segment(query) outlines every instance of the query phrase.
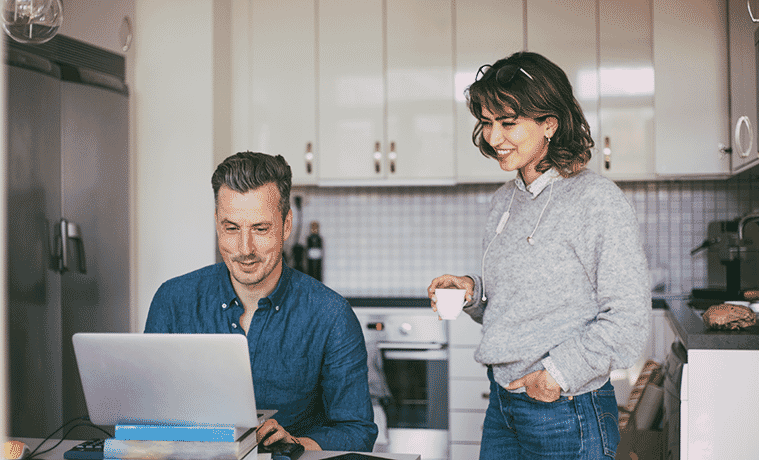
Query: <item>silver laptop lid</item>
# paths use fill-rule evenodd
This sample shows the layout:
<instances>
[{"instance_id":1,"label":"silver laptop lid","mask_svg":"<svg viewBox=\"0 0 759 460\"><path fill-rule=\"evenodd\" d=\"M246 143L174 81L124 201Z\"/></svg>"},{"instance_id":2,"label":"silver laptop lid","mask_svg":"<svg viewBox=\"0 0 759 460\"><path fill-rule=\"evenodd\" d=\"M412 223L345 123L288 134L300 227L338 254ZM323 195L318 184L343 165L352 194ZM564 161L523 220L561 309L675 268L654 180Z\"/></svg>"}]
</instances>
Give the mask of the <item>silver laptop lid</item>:
<instances>
[{"instance_id":1,"label":"silver laptop lid","mask_svg":"<svg viewBox=\"0 0 759 460\"><path fill-rule=\"evenodd\" d=\"M72 338L90 421L99 425L134 424L206 425L219 424L234 425L238 427L255 427L258 423L247 341L243 335L229 334L151 334L129 333L77 333Z\"/></svg>"}]
</instances>

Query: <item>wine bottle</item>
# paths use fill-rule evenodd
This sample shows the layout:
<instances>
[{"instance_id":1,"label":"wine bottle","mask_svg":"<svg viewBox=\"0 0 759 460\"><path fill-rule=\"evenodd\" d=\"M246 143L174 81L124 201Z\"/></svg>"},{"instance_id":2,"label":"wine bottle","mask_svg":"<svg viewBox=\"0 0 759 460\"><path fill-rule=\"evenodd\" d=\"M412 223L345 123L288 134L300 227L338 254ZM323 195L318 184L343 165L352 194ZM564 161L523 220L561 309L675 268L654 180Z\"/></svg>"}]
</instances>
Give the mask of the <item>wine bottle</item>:
<instances>
[{"instance_id":1,"label":"wine bottle","mask_svg":"<svg viewBox=\"0 0 759 460\"><path fill-rule=\"evenodd\" d=\"M306 257L307 259L307 273L314 278L322 282L322 270L323 248L323 244L321 236L319 234L319 223L316 221L312 221L310 227L311 232L306 241L307 245Z\"/></svg>"}]
</instances>

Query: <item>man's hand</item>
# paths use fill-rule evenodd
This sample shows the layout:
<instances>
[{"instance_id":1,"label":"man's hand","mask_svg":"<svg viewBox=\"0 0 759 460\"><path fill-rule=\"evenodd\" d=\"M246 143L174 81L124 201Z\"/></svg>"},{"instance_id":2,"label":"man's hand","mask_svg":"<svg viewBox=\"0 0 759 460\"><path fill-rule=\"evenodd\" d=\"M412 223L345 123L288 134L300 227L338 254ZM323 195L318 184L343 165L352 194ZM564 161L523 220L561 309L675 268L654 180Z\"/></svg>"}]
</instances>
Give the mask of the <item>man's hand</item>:
<instances>
[{"instance_id":1,"label":"man's hand","mask_svg":"<svg viewBox=\"0 0 759 460\"><path fill-rule=\"evenodd\" d=\"M270 446L279 441L303 445L306 450L321 450L321 448L313 439L306 437L294 437L288 432L274 419L269 419L259 426L256 433L257 437L257 441L265 446Z\"/></svg>"},{"instance_id":2,"label":"man's hand","mask_svg":"<svg viewBox=\"0 0 759 460\"><path fill-rule=\"evenodd\" d=\"M527 395L536 400L544 402L551 402L555 401L560 397L561 391L561 387L545 369L528 374L523 377L512 382L505 388L508 390L514 390L525 386Z\"/></svg>"}]
</instances>

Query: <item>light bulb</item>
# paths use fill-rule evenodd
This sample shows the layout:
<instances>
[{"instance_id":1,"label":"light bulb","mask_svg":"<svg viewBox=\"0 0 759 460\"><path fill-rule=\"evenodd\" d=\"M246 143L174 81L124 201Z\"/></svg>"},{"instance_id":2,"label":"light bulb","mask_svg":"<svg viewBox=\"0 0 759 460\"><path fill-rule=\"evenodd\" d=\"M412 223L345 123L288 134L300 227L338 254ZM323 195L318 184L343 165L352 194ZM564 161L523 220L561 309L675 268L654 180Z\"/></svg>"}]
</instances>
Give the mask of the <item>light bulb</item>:
<instances>
[{"instance_id":1,"label":"light bulb","mask_svg":"<svg viewBox=\"0 0 759 460\"><path fill-rule=\"evenodd\" d=\"M57 33L62 23L63 16L61 0L4 0L2 16L4 31L13 39L19 42L38 44L47 42Z\"/></svg>"}]
</instances>

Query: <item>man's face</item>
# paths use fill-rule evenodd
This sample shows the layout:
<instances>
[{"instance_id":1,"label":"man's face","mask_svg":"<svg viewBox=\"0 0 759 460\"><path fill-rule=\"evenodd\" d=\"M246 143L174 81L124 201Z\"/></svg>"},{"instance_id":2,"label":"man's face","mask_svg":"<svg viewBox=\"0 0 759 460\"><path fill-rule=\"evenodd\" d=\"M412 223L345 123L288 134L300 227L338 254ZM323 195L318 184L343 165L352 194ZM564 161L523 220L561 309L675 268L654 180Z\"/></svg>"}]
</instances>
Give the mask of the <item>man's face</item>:
<instances>
[{"instance_id":1,"label":"man's face","mask_svg":"<svg viewBox=\"0 0 759 460\"><path fill-rule=\"evenodd\" d=\"M266 289L265 296L274 289L281 273L283 244L290 234L292 226L292 211L283 222L279 205L280 195L276 183L268 183L244 194L233 191L224 184L218 191L216 211L216 227L220 253L231 274L234 290Z\"/></svg>"}]
</instances>

